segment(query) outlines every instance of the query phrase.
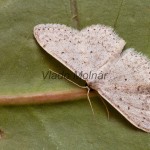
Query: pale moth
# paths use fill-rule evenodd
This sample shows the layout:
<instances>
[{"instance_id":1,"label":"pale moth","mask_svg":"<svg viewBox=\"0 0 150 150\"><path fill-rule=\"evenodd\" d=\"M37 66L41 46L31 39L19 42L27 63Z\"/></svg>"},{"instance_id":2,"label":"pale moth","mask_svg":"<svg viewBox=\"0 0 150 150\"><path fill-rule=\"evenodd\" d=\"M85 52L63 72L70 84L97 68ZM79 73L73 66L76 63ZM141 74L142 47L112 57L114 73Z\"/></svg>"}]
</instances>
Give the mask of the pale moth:
<instances>
[{"instance_id":1,"label":"pale moth","mask_svg":"<svg viewBox=\"0 0 150 150\"><path fill-rule=\"evenodd\" d=\"M79 31L65 25L55 24L40 24L34 27L34 35L37 41L44 50L50 54L73 72L75 73L83 71L83 72L88 73L93 72L107 74L105 79L102 80L93 78L85 79L79 76L87 82L88 86L95 90L107 101L116 109L130 122L135 126L143 131L150 132L150 61L147 57L142 54L135 51L134 49L130 48L122 52L125 44L125 41L116 34L111 27L109 27L102 25L93 25Z\"/></svg>"}]
</instances>

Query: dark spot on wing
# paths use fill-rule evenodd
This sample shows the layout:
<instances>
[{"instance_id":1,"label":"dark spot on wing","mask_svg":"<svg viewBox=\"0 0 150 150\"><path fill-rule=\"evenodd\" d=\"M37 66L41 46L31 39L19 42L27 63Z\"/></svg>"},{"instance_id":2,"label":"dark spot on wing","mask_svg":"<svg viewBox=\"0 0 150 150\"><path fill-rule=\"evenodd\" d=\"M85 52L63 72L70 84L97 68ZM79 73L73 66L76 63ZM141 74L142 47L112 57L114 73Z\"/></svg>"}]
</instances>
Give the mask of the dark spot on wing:
<instances>
[{"instance_id":1,"label":"dark spot on wing","mask_svg":"<svg viewBox=\"0 0 150 150\"><path fill-rule=\"evenodd\" d=\"M42 46L45 48L46 46L46 44Z\"/></svg>"}]
</instances>

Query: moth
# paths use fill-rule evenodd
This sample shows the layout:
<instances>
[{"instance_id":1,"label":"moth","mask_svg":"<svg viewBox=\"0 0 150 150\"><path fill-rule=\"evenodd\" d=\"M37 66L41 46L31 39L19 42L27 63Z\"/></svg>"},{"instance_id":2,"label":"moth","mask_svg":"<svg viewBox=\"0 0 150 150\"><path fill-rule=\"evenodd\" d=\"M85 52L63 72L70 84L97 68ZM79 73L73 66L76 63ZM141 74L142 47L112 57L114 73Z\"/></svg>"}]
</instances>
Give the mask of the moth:
<instances>
[{"instance_id":1,"label":"moth","mask_svg":"<svg viewBox=\"0 0 150 150\"><path fill-rule=\"evenodd\" d=\"M145 56L143 54L136 51L132 48L122 51L126 43L123 39L118 36L111 27L106 26L98 24L99 25L93 25L84 29L80 31L72 28L65 25L55 24L40 24L34 27L34 35L36 39L39 44L44 50L55 58L72 71L78 75L78 72L83 72L88 74L92 72L99 74L99 73L106 74L105 79L93 78L85 78L81 75L80 77L87 82L88 86L95 90L109 103L117 110L131 123L136 127L146 132L150 132L150 60Z\"/></svg>"}]
</instances>

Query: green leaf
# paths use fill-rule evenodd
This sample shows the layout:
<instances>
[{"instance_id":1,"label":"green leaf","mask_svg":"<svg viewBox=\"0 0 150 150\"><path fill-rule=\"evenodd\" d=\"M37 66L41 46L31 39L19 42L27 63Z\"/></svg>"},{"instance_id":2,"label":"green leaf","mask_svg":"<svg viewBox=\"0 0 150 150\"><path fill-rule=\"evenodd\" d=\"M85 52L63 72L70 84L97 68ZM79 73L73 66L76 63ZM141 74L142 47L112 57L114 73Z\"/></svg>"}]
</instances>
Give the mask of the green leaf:
<instances>
[{"instance_id":1,"label":"green leaf","mask_svg":"<svg viewBox=\"0 0 150 150\"><path fill-rule=\"evenodd\" d=\"M53 150L57 149L64 150L76 150L80 149L84 150L114 149L129 150L133 149L146 150L150 149L150 136L146 133L139 130L134 127L122 116L113 108L107 103L111 119L107 120L107 113L101 97L95 93L96 97L91 97L95 115L93 116L88 102L86 96L86 91L79 88L66 80L54 79L43 79L42 71L48 71L49 68L61 73L63 71L73 75L68 69L40 48L33 36L33 27L38 24L43 23L56 23L65 24L69 26L74 26L70 18L72 18L69 1L61 0L0 0L0 57L0 104L20 104L39 103L52 101L77 100L80 101L64 102L53 104L17 106L0 106L0 149L9 150L14 150L18 149L27 150ZM149 11L150 5L150 0L141 1L139 0L126 1L116 0L77 0L79 16L80 29L92 24L104 24L114 27L117 33L127 41L126 48L133 47L138 51L150 56L150 15ZM85 81L71 79L81 85L85 85Z\"/></svg>"}]
</instances>

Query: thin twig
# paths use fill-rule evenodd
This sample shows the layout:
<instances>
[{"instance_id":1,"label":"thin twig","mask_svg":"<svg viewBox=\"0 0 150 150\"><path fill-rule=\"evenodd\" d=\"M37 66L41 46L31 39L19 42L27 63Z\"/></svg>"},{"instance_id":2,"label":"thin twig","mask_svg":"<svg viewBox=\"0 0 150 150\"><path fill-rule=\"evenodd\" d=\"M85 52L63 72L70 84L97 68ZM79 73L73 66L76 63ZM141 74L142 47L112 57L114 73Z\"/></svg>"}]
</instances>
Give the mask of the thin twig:
<instances>
[{"instance_id":1,"label":"thin twig","mask_svg":"<svg viewBox=\"0 0 150 150\"><path fill-rule=\"evenodd\" d=\"M78 11L77 4L77 0L70 0L70 7L72 16L72 20L73 24L76 29L79 29L80 24L79 21Z\"/></svg>"},{"instance_id":2,"label":"thin twig","mask_svg":"<svg viewBox=\"0 0 150 150\"><path fill-rule=\"evenodd\" d=\"M114 23L114 29L116 29L117 24L121 11L123 4L124 0L122 0L119 8L117 16Z\"/></svg>"}]
</instances>

